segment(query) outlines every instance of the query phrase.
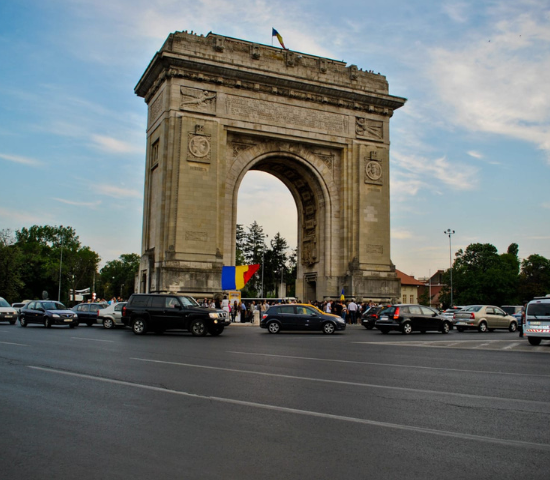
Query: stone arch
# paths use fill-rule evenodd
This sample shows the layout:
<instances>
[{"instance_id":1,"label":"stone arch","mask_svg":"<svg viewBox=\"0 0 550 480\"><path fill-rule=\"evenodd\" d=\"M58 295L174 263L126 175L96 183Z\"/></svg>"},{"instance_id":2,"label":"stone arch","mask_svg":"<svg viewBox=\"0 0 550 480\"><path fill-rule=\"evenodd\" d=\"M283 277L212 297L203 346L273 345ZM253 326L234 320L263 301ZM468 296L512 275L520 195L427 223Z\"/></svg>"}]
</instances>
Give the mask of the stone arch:
<instances>
[{"instance_id":1,"label":"stone arch","mask_svg":"<svg viewBox=\"0 0 550 480\"><path fill-rule=\"evenodd\" d=\"M334 274L333 258L340 252L340 239L330 233L336 228L334 224L341 209L338 181L340 150L321 150L312 146L271 139L258 139L256 144L244 143L242 139L235 139L231 142L234 146L251 145L248 149L239 152L239 147L229 150L232 154L237 153L228 167L225 185L224 244L224 264L234 264L238 192L244 176L251 170L263 171L271 174L280 180L289 190L294 199L298 213L298 283L302 282L305 274L326 277Z\"/></svg>"},{"instance_id":2,"label":"stone arch","mask_svg":"<svg viewBox=\"0 0 550 480\"><path fill-rule=\"evenodd\" d=\"M341 62L213 34L203 36L185 32L172 33L150 63L134 90L148 105L147 144L142 250L138 287L141 291L162 292L170 291L211 296L220 293L222 267L235 264L235 235L238 191L245 173L253 169L268 172L281 180L293 195L298 211L299 269L296 293L304 300L338 298L343 289L346 296L381 301L399 297L399 284L390 256L389 181L389 123L394 111L405 104L405 99L390 95L385 76Z\"/></svg>"}]
</instances>

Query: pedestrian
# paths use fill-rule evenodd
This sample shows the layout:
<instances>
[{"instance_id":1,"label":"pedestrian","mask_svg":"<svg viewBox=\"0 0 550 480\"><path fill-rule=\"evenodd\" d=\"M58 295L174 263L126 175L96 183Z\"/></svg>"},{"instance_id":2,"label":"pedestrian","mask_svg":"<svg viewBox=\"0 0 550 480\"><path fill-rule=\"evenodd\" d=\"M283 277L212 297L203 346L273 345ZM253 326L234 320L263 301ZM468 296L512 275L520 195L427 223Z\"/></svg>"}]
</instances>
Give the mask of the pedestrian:
<instances>
[{"instance_id":1,"label":"pedestrian","mask_svg":"<svg viewBox=\"0 0 550 480\"><path fill-rule=\"evenodd\" d=\"M349 303L347 307L350 319L350 324L354 325L355 323L356 325L356 319L357 309L358 307L353 298Z\"/></svg>"}]
</instances>

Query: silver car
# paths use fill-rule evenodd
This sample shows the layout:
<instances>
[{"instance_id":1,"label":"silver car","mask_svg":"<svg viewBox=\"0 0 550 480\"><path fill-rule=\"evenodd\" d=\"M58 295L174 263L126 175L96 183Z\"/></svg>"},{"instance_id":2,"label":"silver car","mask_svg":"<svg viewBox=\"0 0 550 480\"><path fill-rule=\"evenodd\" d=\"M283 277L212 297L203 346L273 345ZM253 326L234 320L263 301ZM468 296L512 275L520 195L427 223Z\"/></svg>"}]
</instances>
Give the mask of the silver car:
<instances>
[{"instance_id":1,"label":"silver car","mask_svg":"<svg viewBox=\"0 0 550 480\"><path fill-rule=\"evenodd\" d=\"M122 311L123 307L128 303L126 302L120 302L118 303L114 303L103 309L98 312L98 321L103 324L104 328L108 329L112 329L118 326L124 326L124 323L122 321Z\"/></svg>"},{"instance_id":2,"label":"silver car","mask_svg":"<svg viewBox=\"0 0 550 480\"><path fill-rule=\"evenodd\" d=\"M498 307L489 305L471 305L454 314L453 323L456 329L461 332L467 329L476 329L480 332L492 331L496 329L506 329L512 332L516 332L518 324L516 318L508 314Z\"/></svg>"}]
</instances>

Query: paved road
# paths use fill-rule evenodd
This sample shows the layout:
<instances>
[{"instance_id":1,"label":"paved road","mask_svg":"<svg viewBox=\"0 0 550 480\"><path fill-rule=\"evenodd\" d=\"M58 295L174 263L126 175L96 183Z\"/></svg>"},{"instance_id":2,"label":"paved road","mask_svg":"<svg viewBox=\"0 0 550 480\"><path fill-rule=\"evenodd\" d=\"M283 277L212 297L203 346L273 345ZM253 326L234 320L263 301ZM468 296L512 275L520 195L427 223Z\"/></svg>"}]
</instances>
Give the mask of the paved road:
<instances>
[{"instance_id":1,"label":"paved road","mask_svg":"<svg viewBox=\"0 0 550 480\"><path fill-rule=\"evenodd\" d=\"M0 325L0 470L2 479L66 478L201 479L484 479L550 479L550 356L550 341L531 349L517 335L504 332L481 334L473 332L442 334L384 335L355 326L332 336L314 333L285 333L270 335L256 327L231 326L219 337L194 338L188 334L134 336L129 330L107 331L98 326L73 329Z\"/></svg>"}]
</instances>

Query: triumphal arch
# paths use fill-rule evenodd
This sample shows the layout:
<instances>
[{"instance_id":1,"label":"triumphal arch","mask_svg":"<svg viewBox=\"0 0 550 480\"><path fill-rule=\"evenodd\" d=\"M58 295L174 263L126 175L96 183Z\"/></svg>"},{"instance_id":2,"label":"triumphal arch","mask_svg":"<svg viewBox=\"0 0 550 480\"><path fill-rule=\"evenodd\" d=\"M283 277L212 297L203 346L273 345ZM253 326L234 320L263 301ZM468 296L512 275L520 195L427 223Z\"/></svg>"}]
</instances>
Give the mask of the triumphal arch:
<instances>
[{"instance_id":1,"label":"triumphal arch","mask_svg":"<svg viewBox=\"0 0 550 480\"><path fill-rule=\"evenodd\" d=\"M399 285L390 256L389 121L394 111L405 103L405 99L390 95L386 78L379 74L337 61L209 33L205 36L184 32L171 33L149 65L134 91L148 104L147 145L142 249L139 288L140 292L185 292L196 296L209 295L221 292L221 267L235 265L235 253L238 190L244 175L250 170L259 170L274 175L286 185L295 200L298 213L298 251L297 296L305 301L339 296L343 288L347 297L385 301L399 298ZM264 225L270 212L255 220Z\"/></svg>"}]
</instances>

